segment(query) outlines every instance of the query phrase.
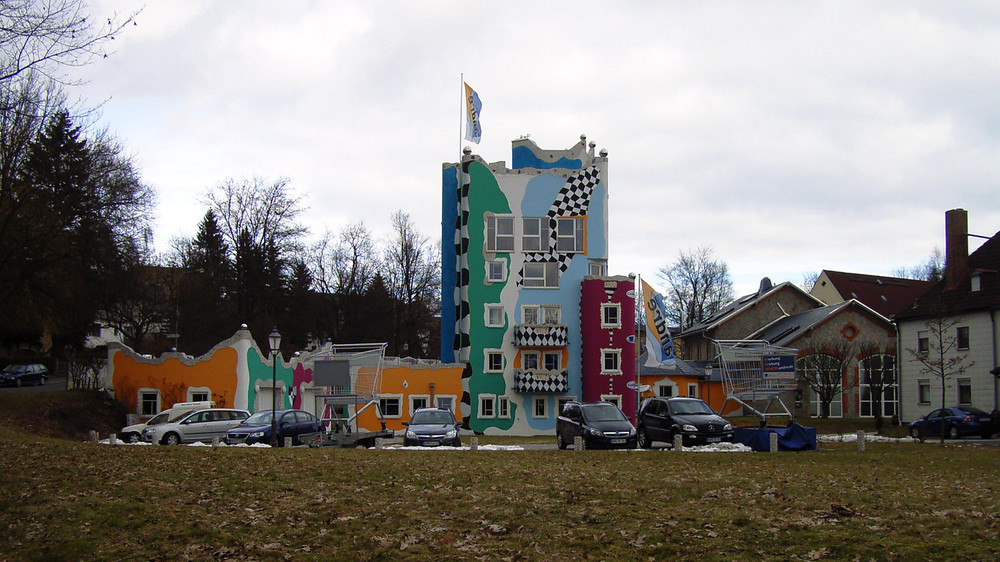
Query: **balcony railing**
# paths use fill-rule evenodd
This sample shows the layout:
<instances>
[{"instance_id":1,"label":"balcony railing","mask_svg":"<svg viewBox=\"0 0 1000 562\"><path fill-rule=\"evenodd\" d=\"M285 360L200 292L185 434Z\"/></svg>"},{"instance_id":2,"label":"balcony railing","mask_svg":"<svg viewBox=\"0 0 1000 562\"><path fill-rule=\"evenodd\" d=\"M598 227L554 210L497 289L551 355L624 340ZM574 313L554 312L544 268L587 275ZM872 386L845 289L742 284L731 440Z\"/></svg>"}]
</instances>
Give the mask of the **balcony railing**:
<instances>
[{"instance_id":1,"label":"balcony railing","mask_svg":"<svg viewBox=\"0 0 1000 562\"><path fill-rule=\"evenodd\" d=\"M564 393L569 391L569 378L568 371L526 370L514 369L514 391L521 393Z\"/></svg>"},{"instance_id":2,"label":"balcony railing","mask_svg":"<svg viewBox=\"0 0 1000 562\"><path fill-rule=\"evenodd\" d=\"M526 325L523 324L514 326L514 345L520 347L564 347L569 344L568 337L568 326L565 324L554 324Z\"/></svg>"}]
</instances>

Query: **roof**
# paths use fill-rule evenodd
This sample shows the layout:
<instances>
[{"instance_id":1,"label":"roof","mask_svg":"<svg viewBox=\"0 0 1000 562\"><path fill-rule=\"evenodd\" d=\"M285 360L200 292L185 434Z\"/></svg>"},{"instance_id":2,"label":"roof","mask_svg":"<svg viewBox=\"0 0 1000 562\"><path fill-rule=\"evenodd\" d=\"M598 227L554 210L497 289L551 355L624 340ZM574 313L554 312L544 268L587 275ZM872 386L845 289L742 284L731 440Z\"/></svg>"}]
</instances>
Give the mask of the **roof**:
<instances>
[{"instance_id":1,"label":"roof","mask_svg":"<svg viewBox=\"0 0 1000 562\"><path fill-rule=\"evenodd\" d=\"M954 285L948 286L947 276L935 284L910 307L896 314L895 320L923 319L940 314L950 315L970 312L995 310L1000 308L1000 254L1000 232L998 232L975 251L970 254L965 271L960 273L960 278ZM979 277L979 290L972 291L972 279L975 275Z\"/></svg>"},{"instance_id":2,"label":"roof","mask_svg":"<svg viewBox=\"0 0 1000 562\"><path fill-rule=\"evenodd\" d=\"M827 277L844 300L856 299L885 317L890 318L911 305L934 285L933 281L918 280L854 273L824 270Z\"/></svg>"},{"instance_id":3,"label":"roof","mask_svg":"<svg viewBox=\"0 0 1000 562\"><path fill-rule=\"evenodd\" d=\"M860 308L864 311L876 317L890 326L890 321L858 300L851 299L846 301L823 307L809 310L793 315L781 318L762 328L747 338L754 340L764 340L772 345L785 346L792 344L812 329L820 325L848 308Z\"/></svg>"},{"instance_id":4,"label":"roof","mask_svg":"<svg viewBox=\"0 0 1000 562\"><path fill-rule=\"evenodd\" d=\"M766 277L762 282L761 289L754 293L739 298L731 302L715 314L701 322L695 324L682 332L680 337L711 330L716 328L730 318L735 316L744 310L778 292L789 288L797 291L820 306L825 305L822 301L788 281L771 287L770 282Z\"/></svg>"},{"instance_id":5,"label":"roof","mask_svg":"<svg viewBox=\"0 0 1000 562\"><path fill-rule=\"evenodd\" d=\"M646 366L645 363L648 356L648 352L644 352L638 357L639 371L640 376L687 376L706 377L706 367L711 363L708 361L688 361L676 358L674 367L670 368L651 366ZM721 381L721 369L713 369L709 381Z\"/></svg>"}]
</instances>

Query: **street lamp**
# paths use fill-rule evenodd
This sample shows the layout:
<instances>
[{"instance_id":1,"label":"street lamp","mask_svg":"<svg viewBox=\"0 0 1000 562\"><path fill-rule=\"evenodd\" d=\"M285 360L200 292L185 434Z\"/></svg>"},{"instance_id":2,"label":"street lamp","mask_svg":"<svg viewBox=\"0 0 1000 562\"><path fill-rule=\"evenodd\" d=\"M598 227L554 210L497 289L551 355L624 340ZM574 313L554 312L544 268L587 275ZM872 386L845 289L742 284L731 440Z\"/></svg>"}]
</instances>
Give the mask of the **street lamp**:
<instances>
[{"instance_id":1,"label":"street lamp","mask_svg":"<svg viewBox=\"0 0 1000 562\"><path fill-rule=\"evenodd\" d=\"M272 406L271 429L271 447L277 446L278 442L276 431L276 398L277 394L276 379L276 373L277 357L281 340L280 334L275 325L268 337L269 344L272 357Z\"/></svg>"}]
</instances>

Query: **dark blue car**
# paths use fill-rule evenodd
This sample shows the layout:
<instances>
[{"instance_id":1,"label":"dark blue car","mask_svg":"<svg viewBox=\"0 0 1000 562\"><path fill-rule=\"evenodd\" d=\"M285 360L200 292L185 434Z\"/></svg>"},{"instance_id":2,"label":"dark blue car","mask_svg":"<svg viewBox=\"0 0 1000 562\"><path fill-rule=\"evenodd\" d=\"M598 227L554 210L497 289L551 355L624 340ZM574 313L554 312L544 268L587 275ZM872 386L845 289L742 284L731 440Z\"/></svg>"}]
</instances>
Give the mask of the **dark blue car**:
<instances>
[{"instance_id":1,"label":"dark blue car","mask_svg":"<svg viewBox=\"0 0 1000 562\"><path fill-rule=\"evenodd\" d=\"M302 434L322 432L323 424L317 417L310 413L302 410L280 410L275 413L277 440L279 446L283 446L285 437L291 437L293 444L302 444L301 438ZM272 412L267 410L256 413L248 418L244 422L228 431L226 437L226 443L231 445L246 444L269 444L271 440Z\"/></svg>"},{"instance_id":2,"label":"dark blue car","mask_svg":"<svg viewBox=\"0 0 1000 562\"><path fill-rule=\"evenodd\" d=\"M451 411L445 408L423 408L415 410L409 422L403 422L407 427L404 438L404 446L425 446L429 447L447 445L458 447L462 446L458 431L459 425Z\"/></svg>"},{"instance_id":3,"label":"dark blue car","mask_svg":"<svg viewBox=\"0 0 1000 562\"><path fill-rule=\"evenodd\" d=\"M969 406L957 406L934 410L925 416L910 423L909 428L909 433L911 437L922 440L928 437L940 437L943 425L945 438L954 439L969 435L976 435L987 439L997 431L996 422L989 414L977 408Z\"/></svg>"}]
</instances>

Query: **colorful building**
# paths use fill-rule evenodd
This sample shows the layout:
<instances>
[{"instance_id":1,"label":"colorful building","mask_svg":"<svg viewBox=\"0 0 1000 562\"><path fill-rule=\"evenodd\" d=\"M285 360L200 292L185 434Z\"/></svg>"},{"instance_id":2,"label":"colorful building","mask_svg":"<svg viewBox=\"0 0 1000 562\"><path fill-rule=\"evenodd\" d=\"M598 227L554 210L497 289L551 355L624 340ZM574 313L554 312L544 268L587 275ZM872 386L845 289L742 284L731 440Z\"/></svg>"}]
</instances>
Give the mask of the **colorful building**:
<instances>
[{"instance_id":1,"label":"colorful building","mask_svg":"<svg viewBox=\"0 0 1000 562\"><path fill-rule=\"evenodd\" d=\"M607 152L595 153L595 145L584 138L569 150L543 150L526 137L512 142L512 168L503 162L487 163L467 149L461 162L443 165L442 250L442 361L469 364L463 383L462 407L466 427L482 433L543 434L553 431L560 406L567 401L620 397L623 407L628 389L622 390L631 368L627 362L634 354L618 346L628 335L634 317L621 295L609 302L602 286L600 296L605 302L619 304L621 328L597 328L610 334L600 337L602 347L583 349L581 310L585 278L601 279L607 275L608 229ZM603 361L605 350L617 350L621 383L600 380L601 372L585 380L584 371L594 349ZM613 362L613 352L606 359Z\"/></svg>"}]
</instances>

